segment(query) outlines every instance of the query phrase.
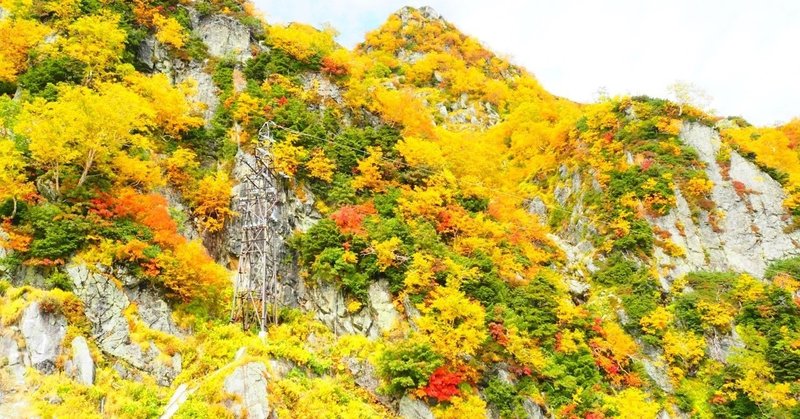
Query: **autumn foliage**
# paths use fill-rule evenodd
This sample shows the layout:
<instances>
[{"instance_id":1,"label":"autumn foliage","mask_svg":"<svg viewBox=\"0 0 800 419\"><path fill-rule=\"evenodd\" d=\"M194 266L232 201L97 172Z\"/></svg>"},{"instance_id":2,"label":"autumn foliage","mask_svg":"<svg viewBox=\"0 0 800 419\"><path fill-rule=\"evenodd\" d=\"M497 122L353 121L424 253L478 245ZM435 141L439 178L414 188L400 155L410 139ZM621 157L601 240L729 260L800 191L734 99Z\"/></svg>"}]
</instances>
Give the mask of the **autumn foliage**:
<instances>
[{"instance_id":1,"label":"autumn foliage","mask_svg":"<svg viewBox=\"0 0 800 419\"><path fill-rule=\"evenodd\" d=\"M427 385L424 389L424 393L429 397L433 398L440 402L449 401L451 398L460 394L459 385L463 380L460 374L451 372L443 366L434 371L429 380Z\"/></svg>"}]
</instances>

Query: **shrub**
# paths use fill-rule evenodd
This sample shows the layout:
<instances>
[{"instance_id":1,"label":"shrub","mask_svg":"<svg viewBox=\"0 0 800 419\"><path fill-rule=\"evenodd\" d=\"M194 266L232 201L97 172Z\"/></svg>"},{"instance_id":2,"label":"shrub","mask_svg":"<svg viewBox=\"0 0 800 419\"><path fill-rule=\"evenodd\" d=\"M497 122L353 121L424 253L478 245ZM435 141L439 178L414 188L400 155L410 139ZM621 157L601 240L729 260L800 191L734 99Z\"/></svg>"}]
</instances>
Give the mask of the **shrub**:
<instances>
[{"instance_id":1,"label":"shrub","mask_svg":"<svg viewBox=\"0 0 800 419\"><path fill-rule=\"evenodd\" d=\"M633 251L638 250L642 251L646 255L651 255L653 250L654 240L652 228L647 221L641 219L637 219L631 222L629 233L621 238L616 240L613 245L614 249L621 251L629 250Z\"/></svg>"},{"instance_id":2,"label":"shrub","mask_svg":"<svg viewBox=\"0 0 800 419\"><path fill-rule=\"evenodd\" d=\"M304 234L294 237L290 244L296 250L298 250L302 261L306 263L313 262L317 255L327 248L334 247L340 247L344 241L344 238L336 224L333 220L325 219L318 222L313 226Z\"/></svg>"},{"instance_id":3,"label":"shrub","mask_svg":"<svg viewBox=\"0 0 800 419\"><path fill-rule=\"evenodd\" d=\"M490 380L484 390L484 395L488 404L496 409L501 418L517 418L526 417L525 411L522 404L523 399L518 393L514 386L497 378Z\"/></svg>"},{"instance_id":4,"label":"shrub","mask_svg":"<svg viewBox=\"0 0 800 419\"><path fill-rule=\"evenodd\" d=\"M639 272L639 268L636 263L623 257L620 253L613 253L608 259L603 267L593 275L593 280L601 285L610 286L617 286L631 283L631 279Z\"/></svg>"},{"instance_id":5,"label":"shrub","mask_svg":"<svg viewBox=\"0 0 800 419\"><path fill-rule=\"evenodd\" d=\"M72 291L73 287L72 281L69 276L65 273L60 271L56 271L51 274L46 280L46 285L48 289L60 289L66 291Z\"/></svg>"},{"instance_id":6,"label":"shrub","mask_svg":"<svg viewBox=\"0 0 800 419\"><path fill-rule=\"evenodd\" d=\"M453 397L459 395L460 392L458 387L464 378L460 374L451 372L447 369L443 367L438 367L431 376L427 385L424 389L425 393L428 397L434 398L439 402L449 401Z\"/></svg>"},{"instance_id":7,"label":"shrub","mask_svg":"<svg viewBox=\"0 0 800 419\"><path fill-rule=\"evenodd\" d=\"M25 214L28 221L34 229L34 238L31 244L28 254L31 258L54 260L67 258L83 246L92 227L90 222L79 216L66 213L56 205L50 204L44 204L33 207Z\"/></svg>"},{"instance_id":8,"label":"shrub","mask_svg":"<svg viewBox=\"0 0 800 419\"><path fill-rule=\"evenodd\" d=\"M527 331L533 338L552 338L557 330L557 317L556 312L558 305L558 298L556 286L543 276L537 276L524 286L512 289L508 299L508 311L505 324L517 326L521 330Z\"/></svg>"},{"instance_id":9,"label":"shrub","mask_svg":"<svg viewBox=\"0 0 800 419\"><path fill-rule=\"evenodd\" d=\"M383 391L387 394L395 396L402 396L406 391L415 389L424 386L433 372L443 364L443 360L428 344L405 341L397 345L386 349L379 359L378 366L379 373L386 382Z\"/></svg>"},{"instance_id":10,"label":"shrub","mask_svg":"<svg viewBox=\"0 0 800 419\"><path fill-rule=\"evenodd\" d=\"M18 82L21 87L28 90L34 95L44 95L47 100L55 100L55 89L51 88L47 90L48 86L54 86L59 83L71 83L76 84L82 81L85 68L85 65L79 61L64 57L58 57L54 58L48 58L33 66L24 74L20 76Z\"/></svg>"},{"instance_id":11,"label":"shrub","mask_svg":"<svg viewBox=\"0 0 800 419\"><path fill-rule=\"evenodd\" d=\"M800 256L789 258L775 261L770 264L765 272L765 279L770 280L774 279L778 274L786 274L791 277L796 278L800 278Z\"/></svg>"},{"instance_id":12,"label":"shrub","mask_svg":"<svg viewBox=\"0 0 800 419\"><path fill-rule=\"evenodd\" d=\"M674 303L675 315L679 325L686 329L693 331L699 334L704 333L703 323L700 314L697 309L698 297L697 293L693 292L686 294L682 294L677 297Z\"/></svg>"}]
</instances>

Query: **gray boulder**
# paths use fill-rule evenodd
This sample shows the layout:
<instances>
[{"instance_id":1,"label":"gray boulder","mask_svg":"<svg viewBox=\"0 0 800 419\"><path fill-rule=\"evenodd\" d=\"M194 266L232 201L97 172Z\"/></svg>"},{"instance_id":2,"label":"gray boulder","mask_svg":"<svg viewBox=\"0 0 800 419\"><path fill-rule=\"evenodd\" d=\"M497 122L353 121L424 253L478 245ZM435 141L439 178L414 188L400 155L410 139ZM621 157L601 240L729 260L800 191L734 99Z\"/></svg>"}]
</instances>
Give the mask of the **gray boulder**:
<instances>
[{"instance_id":1,"label":"gray boulder","mask_svg":"<svg viewBox=\"0 0 800 419\"><path fill-rule=\"evenodd\" d=\"M78 336L72 340L72 361L75 371L75 377L78 382L85 385L93 385L95 380L95 365L90 352L86 339L82 336Z\"/></svg>"},{"instance_id":2,"label":"gray boulder","mask_svg":"<svg viewBox=\"0 0 800 419\"><path fill-rule=\"evenodd\" d=\"M432 412L428 405L419 399L413 399L408 396L404 396L399 402L398 411L399 416L405 419L433 419L434 417Z\"/></svg>"},{"instance_id":3,"label":"gray boulder","mask_svg":"<svg viewBox=\"0 0 800 419\"><path fill-rule=\"evenodd\" d=\"M225 392L239 396L236 402L231 403L226 407L237 417L255 419L267 419L271 412L268 400L267 379L267 371L264 364L256 362L252 362L241 366L237 368L225 379L223 388Z\"/></svg>"},{"instance_id":4,"label":"gray boulder","mask_svg":"<svg viewBox=\"0 0 800 419\"><path fill-rule=\"evenodd\" d=\"M16 341L12 336L4 335L0 335L0 368L5 368L10 375L14 385L24 385L25 365L24 355Z\"/></svg>"},{"instance_id":5,"label":"gray boulder","mask_svg":"<svg viewBox=\"0 0 800 419\"><path fill-rule=\"evenodd\" d=\"M26 344L26 349L30 357L30 361L33 367L46 374L52 374L55 370L55 361L60 352L63 339L66 333L67 321L61 314L43 312L38 301L29 305L23 313L20 323L20 328Z\"/></svg>"}]
</instances>

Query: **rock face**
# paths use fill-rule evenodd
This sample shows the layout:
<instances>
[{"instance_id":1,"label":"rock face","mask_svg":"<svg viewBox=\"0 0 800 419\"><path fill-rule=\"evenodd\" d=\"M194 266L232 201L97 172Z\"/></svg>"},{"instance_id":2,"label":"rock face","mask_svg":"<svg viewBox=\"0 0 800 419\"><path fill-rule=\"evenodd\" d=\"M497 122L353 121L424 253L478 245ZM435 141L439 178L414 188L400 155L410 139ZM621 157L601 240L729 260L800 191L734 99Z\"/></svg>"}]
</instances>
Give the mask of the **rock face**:
<instances>
[{"instance_id":1,"label":"rock face","mask_svg":"<svg viewBox=\"0 0 800 419\"><path fill-rule=\"evenodd\" d=\"M723 335L715 334L706 338L707 342L708 352L709 357L722 363L727 363L728 358L738 350L744 348L744 343L734 327L729 334Z\"/></svg>"},{"instance_id":2,"label":"rock face","mask_svg":"<svg viewBox=\"0 0 800 419\"><path fill-rule=\"evenodd\" d=\"M66 333L67 322L65 318L59 314L44 312L38 302L34 302L25 309L20 322L20 329L25 340L27 352L30 358L31 365L43 373L49 374L55 371L55 361L60 352L63 339Z\"/></svg>"},{"instance_id":3,"label":"rock face","mask_svg":"<svg viewBox=\"0 0 800 419\"><path fill-rule=\"evenodd\" d=\"M193 101L198 102L204 106L203 116L207 127L208 127L219 105L219 99L216 93L217 89L210 74L204 71L202 63L192 62L187 64L181 63L175 68L174 75L174 83L181 83L188 80L192 80L196 83L194 95L189 98Z\"/></svg>"},{"instance_id":4,"label":"rock face","mask_svg":"<svg viewBox=\"0 0 800 419\"><path fill-rule=\"evenodd\" d=\"M93 385L95 378L95 365L90 352L87 342L84 337L78 336L72 340L72 362L74 366L76 380L80 383L86 385Z\"/></svg>"},{"instance_id":5,"label":"rock face","mask_svg":"<svg viewBox=\"0 0 800 419\"><path fill-rule=\"evenodd\" d=\"M169 53L160 42L157 41L154 35L151 35L144 39L137 49L137 57L140 63L144 65L150 72L158 72L168 74L172 74L173 66Z\"/></svg>"},{"instance_id":6,"label":"rock face","mask_svg":"<svg viewBox=\"0 0 800 419\"><path fill-rule=\"evenodd\" d=\"M348 312L344 298L343 293L330 283L318 283L307 291L307 302L304 308L315 313L317 319L327 325L337 334L360 334L374 339L392 328L400 316L392 303L391 294L385 281L371 283L368 291L369 297L368 304L355 313Z\"/></svg>"},{"instance_id":7,"label":"rock face","mask_svg":"<svg viewBox=\"0 0 800 419\"><path fill-rule=\"evenodd\" d=\"M671 233L671 239L686 250L686 258L673 258L658 250L656 256L668 280L690 271L703 270L730 270L744 272L761 277L770 261L800 253L800 232L788 234L783 231L788 225L783 203L786 197L781 185L735 151L731 151L730 165L727 178L716 160L721 144L718 133L712 128L694 123L685 125L680 135L681 141L696 149L701 160L707 164L706 173L714 185L711 196L722 219L716 230L708 221L707 213L694 220L688 205L679 190L676 195L678 205L666 216L652 220L654 225Z\"/></svg>"},{"instance_id":8,"label":"rock face","mask_svg":"<svg viewBox=\"0 0 800 419\"><path fill-rule=\"evenodd\" d=\"M142 289L136 288L131 290L126 289L128 298L136 303L137 311L139 316L146 325L152 329L178 336L183 334L174 322L172 318L172 313L166 302L154 291L150 289Z\"/></svg>"},{"instance_id":9,"label":"rock face","mask_svg":"<svg viewBox=\"0 0 800 419\"><path fill-rule=\"evenodd\" d=\"M15 385L24 385L25 365L24 355L16 341L11 335L0 335L0 368L5 368L9 373L14 382ZM0 389L2 389L3 385L0 385Z\"/></svg>"},{"instance_id":10,"label":"rock face","mask_svg":"<svg viewBox=\"0 0 800 419\"><path fill-rule=\"evenodd\" d=\"M126 347L130 344L129 335L129 325L122 312L129 306L130 302L124 292L107 277L99 273L90 272L86 265L69 265L66 270L74 285L74 291L84 304L85 313L87 318L93 325L93 337L100 348L105 352L123 359L136 366L139 362L131 356Z\"/></svg>"},{"instance_id":11,"label":"rock face","mask_svg":"<svg viewBox=\"0 0 800 419\"><path fill-rule=\"evenodd\" d=\"M268 394L267 385L267 371L263 363L253 362L241 366L235 369L224 381L224 391L238 396L239 400L226 407L236 416L241 418L246 417L252 419L265 419L269 417L270 413L269 403L267 398Z\"/></svg>"},{"instance_id":12,"label":"rock face","mask_svg":"<svg viewBox=\"0 0 800 419\"><path fill-rule=\"evenodd\" d=\"M215 57L230 57L243 61L250 57L250 33L249 29L236 20L230 17L221 15L214 15L201 19L194 32L200 36L203 41L207 45L209 54Z\"/></svg>"},{"instance_id":13,"label":"rock face","mask_svg":"<svg viewBox=\"0 0 800 419\"><path fill-rule=\"evenodd\" d=\"M161 353L154 344L150 343L149 347L145 349L130 340L130 330L128 322L123 312L131 303L124 291L116 285L112 279L101 273L91 272L85 264L78 265L74 264L67 266L66 271L72 280L76 296L83 302L85 314L92 325L93 338L102 351L126 362L137 369L145 371L153 375L160 385L168 386L181 370L180 356L176 354L169 366L159 361Z\"/></svg>"},{"instance_id":14,"label":"rock face","mask_svg":"<svg viewBox=\"0 0 800 419\"><path fill-rule=\"evenodd\" d=\"M418 399L412 399L405 395L399 402L398 411L399 416L405 419L433 419L434 417L432 412L426 403Z\"/></svg>"}]
</instances>

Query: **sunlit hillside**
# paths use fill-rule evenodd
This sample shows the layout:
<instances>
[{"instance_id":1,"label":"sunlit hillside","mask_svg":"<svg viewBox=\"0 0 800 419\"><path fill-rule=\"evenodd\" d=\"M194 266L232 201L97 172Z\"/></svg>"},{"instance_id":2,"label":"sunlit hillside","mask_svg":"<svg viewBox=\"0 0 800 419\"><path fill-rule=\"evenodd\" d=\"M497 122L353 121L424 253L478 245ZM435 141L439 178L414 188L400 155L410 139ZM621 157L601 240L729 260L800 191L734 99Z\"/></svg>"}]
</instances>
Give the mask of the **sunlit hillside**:
<instances>
[{"instance_id":1,"label":"sunlit hillside","mask_svg":"<svg viewBox=\"0 0 800 419\"><path fill-rule=\"evenodd\" d=\"M676 101L647 97L606 97L585 105L552 95L526 70L497 56L429 8L402 8L352 51L337 45L334 32L298 23L273 26L249 3L238 1L0 0L0 417L241 417L568 418L799 417L800 389L800 119L777 127L754 127L741 118L709 114L687 94Z\"/></svg>"}]
</instances>

